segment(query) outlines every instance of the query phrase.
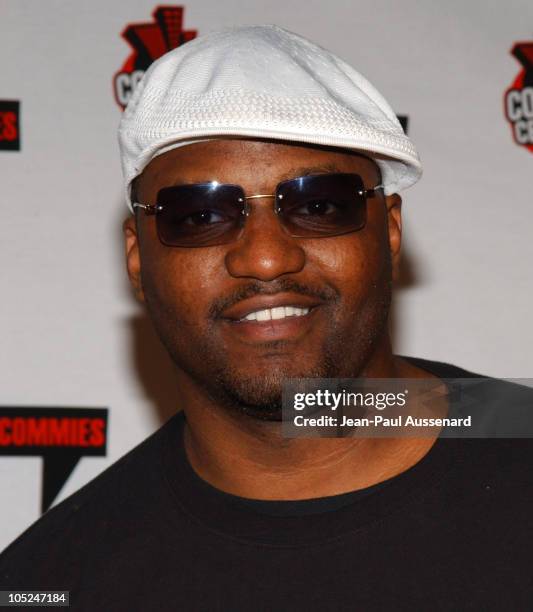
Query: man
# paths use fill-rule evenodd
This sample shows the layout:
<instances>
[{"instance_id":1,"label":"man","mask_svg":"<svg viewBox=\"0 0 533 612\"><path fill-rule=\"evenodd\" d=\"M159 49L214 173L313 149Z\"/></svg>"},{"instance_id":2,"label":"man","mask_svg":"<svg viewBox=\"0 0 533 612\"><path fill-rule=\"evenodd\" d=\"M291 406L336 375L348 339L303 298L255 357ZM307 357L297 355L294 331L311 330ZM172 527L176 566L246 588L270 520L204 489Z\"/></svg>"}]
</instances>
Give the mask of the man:
<instances>
[{"instance_id":1,"label":"man","mask_svg":"<svg viewBox=\"0 0 533 612\"><path fill-rule=\"evenodd\" d=\"M531 608L530 550L533 543L531 449L528 441L446 439L442 437L398 437L286 438L281 434L281 391L286 378L440 379L477 376L453 366L393 355L387 326L392 280L398 269L401 237L401 191L421 176L417 155L385 100L364 78L329 52L280 28L270 26L229 29L187 43L152 65L125 112L119 131L128 202L133 213L124 223L128 274L137 298L143 303L174 363L183 411L112 467L48 513L5 551L0 561L2 589L68 589L73 610L291 611L296 610L523 610ZM502 406L510 395L501 384L496 385Z\"/></svg>"}]
</instances>

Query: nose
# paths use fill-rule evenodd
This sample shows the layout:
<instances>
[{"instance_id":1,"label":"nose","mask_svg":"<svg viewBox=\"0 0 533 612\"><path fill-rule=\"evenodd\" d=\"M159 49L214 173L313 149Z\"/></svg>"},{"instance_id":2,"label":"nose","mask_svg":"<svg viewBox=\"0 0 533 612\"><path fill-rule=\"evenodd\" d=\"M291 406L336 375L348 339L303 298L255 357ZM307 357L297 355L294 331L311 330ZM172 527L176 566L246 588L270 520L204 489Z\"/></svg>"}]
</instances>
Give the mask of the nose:
<instances>
[{"instance_id":1,"label":"nose","mask_svg":"<svg viewBox=\"0 0 533 612\"><path fill-rule=\"evenodd\" d=\"M258 200L252 200L248 205L248 214L242 236L234 243L230 245L225 257L225 265L230 275L236 278L246 277L266 281L271 281L285 274L293 274L302 270L305 264L305 252L296 239L292 237L283 229L273 206L273 198L266 198Z\"/></svg>"}]
</instances>

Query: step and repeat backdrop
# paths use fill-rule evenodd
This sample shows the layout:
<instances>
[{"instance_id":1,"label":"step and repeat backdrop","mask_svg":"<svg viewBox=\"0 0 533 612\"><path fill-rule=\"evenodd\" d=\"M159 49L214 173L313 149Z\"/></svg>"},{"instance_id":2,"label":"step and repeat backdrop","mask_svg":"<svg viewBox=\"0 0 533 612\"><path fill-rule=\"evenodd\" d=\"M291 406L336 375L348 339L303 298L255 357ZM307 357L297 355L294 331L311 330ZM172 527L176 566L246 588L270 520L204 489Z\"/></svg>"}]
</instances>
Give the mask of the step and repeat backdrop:
<instances>
[{"instance_id":1,"label":"step and repeat backdrop","mask_svg":"<svg viewBox=\"0 0 533 612\"><path fill-rule=\"evenodd\" d=\"M529 1L449 0L301 1L195 0L190 3L160 6L149 1L3 0L0 6L0 179L1 206L0 229L0 550L49 508L82 486L155 430L181 406L171 364L129 288L124 263L121 223L128 213L124 202L116 132L121 113L149 64L170 49L221 26L274 23L312 39L350 62L387 97L419 150L425 170L422 180L404 194L404 254L391 323L397 353L445 361L491 376L533 377L533 193L533 4Z\"/></svg>"}]
</instances>

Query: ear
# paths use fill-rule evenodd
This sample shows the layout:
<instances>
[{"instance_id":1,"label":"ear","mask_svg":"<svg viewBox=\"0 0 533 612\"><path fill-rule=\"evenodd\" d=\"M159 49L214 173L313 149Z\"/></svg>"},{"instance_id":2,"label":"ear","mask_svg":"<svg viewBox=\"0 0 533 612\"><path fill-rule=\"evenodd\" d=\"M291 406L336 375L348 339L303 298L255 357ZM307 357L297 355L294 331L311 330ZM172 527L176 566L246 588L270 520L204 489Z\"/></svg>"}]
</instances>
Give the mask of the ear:
<instances>
[{"instance_id":1,"label":"ear","mask_svg":"<svg viewBox=\"0 0 533 612\"><path fill-rule=\"evenodd\" d=\"M122 227L125 239L126 261L128 276L136 298L139 302L144 302L145 298L141 280L141 265L139 248L138 233L136 225L135 216L133 215L125 219Z\"/></svg>"},{"instance_id":2,"label":"ear","mask_svg":"<svg viewBox=\"0 0 533 612\"><path fill-rule=\"evenodd\" d=\"M391 257L393 281L397 281L399 276L399 265L401 246L402 229L401 208L402 200L398 194L393 194L385 198L387 208L388 222L389 245Z\"/></svg>"}]
</instances>

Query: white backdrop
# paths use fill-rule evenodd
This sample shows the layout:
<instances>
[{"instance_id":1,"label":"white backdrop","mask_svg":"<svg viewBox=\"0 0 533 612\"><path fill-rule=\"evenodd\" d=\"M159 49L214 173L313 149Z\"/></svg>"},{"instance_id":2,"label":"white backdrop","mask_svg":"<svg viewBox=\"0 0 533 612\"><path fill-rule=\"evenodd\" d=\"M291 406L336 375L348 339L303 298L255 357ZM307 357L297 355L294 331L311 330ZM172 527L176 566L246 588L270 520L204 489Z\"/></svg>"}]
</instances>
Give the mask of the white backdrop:
<instances>
[{"instance_id":1,"label":"white backdrop","mask_svg":"<svg viewBox=\"0 0 533 612\"><path fill-rule=\"evenodd\" d=\"M155 3L148 1L0 0L0 98L21 100L22 152L0 152L1 195L0 406L102 406L110 409L108 457L82 458L56 501L62 500L155 430L179 405L179 392L172 384L172 367L127 286L120 225L127 212L123 200L116 132L121 112L114 99L111 80L132 50L119 35L130 22L150 22ZM398 114L409 116L409 134L419 149L426 173L419 184L404 193L405 253L404 282L395 299L394 332L396 352L451 362L484 374L506 377L533 377L532 276L533 246L532 189L533 154L513 141L503 108L503 96L521 68L509 51L516 41L533 41L533 4L528 0L426 0L375 0L371 3L354 0L269 0L268 4L243 0L195 0L185 6L184 27L202 34L225 25L275 23L310 38L352 63L384 94ZM0 550L40 515L41 459L36 457L0 457Z\"/></svg>"}]
</instances>

